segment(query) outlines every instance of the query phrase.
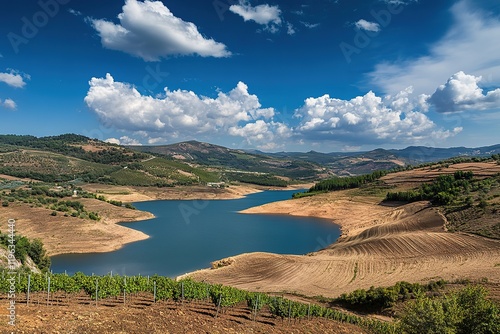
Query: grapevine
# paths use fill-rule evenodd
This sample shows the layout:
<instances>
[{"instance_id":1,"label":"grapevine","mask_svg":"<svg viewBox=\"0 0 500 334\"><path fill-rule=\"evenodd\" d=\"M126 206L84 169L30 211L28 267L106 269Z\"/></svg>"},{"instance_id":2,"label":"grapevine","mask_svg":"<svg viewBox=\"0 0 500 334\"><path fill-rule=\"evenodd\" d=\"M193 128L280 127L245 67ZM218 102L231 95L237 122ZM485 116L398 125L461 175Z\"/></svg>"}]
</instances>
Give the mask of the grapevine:
<instances>
[{"instance_id":1,"label":"grapevine","mask_svg":"<svg viewBox=\"0 0 500 334\"><path fill-rule=\"evenodd\" d=\"M226 286L209 284L188 279L177 281L167 277L154 275L150 277L136 276L122 276L116 275L89 276L79 272L71 276L64 274L52 274L22 273L14 277L16 294L28 293L28 284L31 293L48 291L48 278L50 277L50 292L78 293L83 291L93 299L103 299L111 297L117 297L125 294L144 293L152 293L156 285L156 300L193 301L202 301L211 300L215 307L225 309L244 303L256 318L258 312L266 305L272 314L283 319L303 319L313 317L320 317L353 324L366 328L375 333L394 333L394 325L371 319L366 319L337 310L313 304L307 304L280 297L272 297L263 293L249 292ZM8 293L12 281L9 281L10 276L3 272L0 281L0 292Z\"/></svg>"}]
</instances>

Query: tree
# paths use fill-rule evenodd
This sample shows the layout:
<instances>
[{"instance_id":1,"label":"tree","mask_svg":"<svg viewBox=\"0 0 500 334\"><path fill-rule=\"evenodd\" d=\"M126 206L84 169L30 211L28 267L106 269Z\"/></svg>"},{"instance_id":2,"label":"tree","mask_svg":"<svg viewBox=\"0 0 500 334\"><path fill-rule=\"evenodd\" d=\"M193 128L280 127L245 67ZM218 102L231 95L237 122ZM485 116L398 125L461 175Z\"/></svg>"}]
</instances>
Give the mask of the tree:
<instances>
[{"instance_id":1,"label":"tree","mask_svg":"<svg viewBox=\"0 0 500 334\"><path fill-rule=\"evenodd\" d=\"M470 286L458 292L457 297L459 304L463 311L463 318L456 333L461 334L473 333L478 334L487 334L500 333L500 320L498 307L491 301L487 299L487 292L485 288L480 286Z\"/></svg>"},{"instance_id":2,"label":"tree","mask_svg":"<svg viewBox=\"0 0 500 334\"><path fill-rule=\"evenodd\" d=\"M26 237L22 236L15 236L15 253L14 255L17 260L24 264L27 256L30 243L28 239Z\"/></svg>"},{"instance_id":3,"label":"tree","mask_svg":"<svg viewBox=\"0 0 500 334\"><path fill-rule=\"evenodd\" d=\"M48 270L50 269L50 265L51 263L50 259L46 254L42 241L39 239L35 239L33 240L32 240L28 249L28 254L31 258L35 264L37 264L38 268L43 271Z\"/></svg>"},{"instance_id":4,"label":"tree","mask_svg":"<svg viewBox=\"0 0 500 334\"><path fill-rule=\"evenodd\" d=\"M406 308L405 312L400 321L400 328L402 333L409 334L456 334L456 325L453 320L457 318L456 304L453 300L449 300L446 304L439 300L434 300L424 297L413 302ZM452 313L454 316L450 318L447 313Z\"/></svg>"},{"instance_id":5,"label":"tree","mask_svg":"<svg viewBox=\"0 0 500 334\"><path fill-rule=\"evenodd\" d=\"M487 292L483 287L477 286L470 286L462 290L439 299L433 299L426 297L420 298L408 305L400 319L398 326L401 333L406 334L436 334L440 333L451 334L492 334L500 332L500 319L498 307L491 301L487 299Z\"/></svg>"}]
</instances>

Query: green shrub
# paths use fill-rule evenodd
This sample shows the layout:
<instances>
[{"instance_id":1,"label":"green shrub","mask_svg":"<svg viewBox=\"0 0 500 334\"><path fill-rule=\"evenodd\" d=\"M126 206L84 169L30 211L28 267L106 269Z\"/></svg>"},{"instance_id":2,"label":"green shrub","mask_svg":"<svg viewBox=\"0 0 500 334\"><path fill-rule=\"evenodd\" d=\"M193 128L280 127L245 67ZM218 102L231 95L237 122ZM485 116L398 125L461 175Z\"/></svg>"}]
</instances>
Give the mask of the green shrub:
<instances>
[{"instance_id":1,"label":"green shrub","mask_svg":"<svg viewBox=\"0 0 500 334\"><path fill-rule=\"evenodd\" d=\"M414 301L407 306L399 321L398 326L399 332L403 334L442 334L492 334L500 332L500 316L498 306L487 298L487 292L483 287L477 286L469 286L469 287L439 299L433 299L426 297L422 297Z\"/></svg>"}]
</instances>

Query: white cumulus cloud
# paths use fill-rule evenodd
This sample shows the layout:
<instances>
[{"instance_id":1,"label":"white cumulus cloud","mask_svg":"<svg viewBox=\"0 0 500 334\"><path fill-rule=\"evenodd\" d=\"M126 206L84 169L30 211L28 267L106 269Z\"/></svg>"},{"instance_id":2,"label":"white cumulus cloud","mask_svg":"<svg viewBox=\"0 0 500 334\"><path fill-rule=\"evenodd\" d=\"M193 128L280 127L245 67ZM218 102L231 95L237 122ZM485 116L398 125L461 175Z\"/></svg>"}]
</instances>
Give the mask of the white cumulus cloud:
<instances>
[{"instance_id":1,"label":"white cumulus cloud","mask_svg":"<svg viewBox=\"0 0 500 334\"><path fill-rule=\"evenodd\" d=\"M123 136L118 139L116 138L109 138L105 140L105 142L113 144L122 145L127 145L140 146L142 145L138 140L131 138L127 136Z\"/></svg>"},{"instance_id":2,"label":"white cumulus cloud","mask_svg":"<svg viewBox=\"0 0 500 334\"><path fill-rule=\"evenodd\" d=\"M0 98L0 106L1 106L8 109L15 110L17 109L17 104L11 99L8 98L3 101Z\"/></svg>"},{"instance_id":3,"label":"white cumulus cloud","mask_svg":"<svg viewBox=\"0 0 500 334\"><path fill-rule=\"evenodd\" d=\"M437 112L457 112L467 110L477 110L500 109L500 88L495 89L483 94L483 89L477 85L483 78L465 74L462 70L449 78L446 84L439 86L428 101L435 106Z\"/></svg>"},{"instance_id":4,"label":"white cumulus cloud","mask_svg":"<svg viewBox=\"0 0 500 334\"><path fill-rule=\"evenodd\" d=\"M433 90L437 83L445 82L452 75L460 71L477 76L481 76L491 84L500 85L500 49L496 41L500 35L500 21L497 17L489 16L475 8L472 1L461 0L451 7L454 23L446 34L439 40L431 45L426 55L417 58L400 60L393 62L386 62L378 64L373 72L369 74L372 83L375 87L379 87L386 93L393 94L398 92L402 87L413 86L416 93L432 94Z\"/></svg>"},{"instance_id":5,"label":"white cumulus cloud","mask_svg":"<svg viewBox=\"0 0 500 334\"><path fill-rule=\"evenodd\" d=\"M300 23L304 25L307 28L312 29L317 27L321 24L319 23L311 23L303 21L300 21Z\"/></svg>"},{"instance_id":6,"label":"white cumulus cloud","mask_svg":"<svg viewBox=\"0 0 500 334\"><path fill-rule=\"evenodd\" d=\"M67 10L69 11L68 12L73 15L76 16L80 16L83 14L79 11L71 8Z\"/></svg>"},{"instance_id":7,"label":"white cumulus cloud","mask_svg":"<svg viewBox=\"0 0 500 334\"><path fill-rule=\"evenodd\" d=\"M431 139L445 139L460 132L461 128L450 130L439 129L434 122L423 113L420 97L412 97L413 90L409 88L393 96L378 97L371 91L364 95L348 100L337 99L326 95L316 98L311 97L305 100L305 104L300 108L296 110L296 114L301 120L295 131L311 141L334 141L349 144L387 144L402 143L413 144Z\"/></svg>"},{"instance_id":8,"label":"white cumulus cloud","mask_svg":"<svg viewBox=\"0 0 500 334\"><path fill-rule=\"evenodd\" d=\"M193 23L184 21L176 16L160 1L148 1L126 0L119 17L120 25L106 20L96 19L91 20L93 26L97 31L105 48L121 51L141 58L147 61L159 61L161 57L166 57L174 55L192 55L196 54L203 57L227 57L231 55L224 44L205 38L198 30L197 26Z\"/></svg>"},{"instance_id":9,"label":"white cumulus cloud","mask_svg":"<svg viewBox=\"0 0 500 334\"><path fill-rule=\"evenodd\" d=\"M247 0L240 0L239 4L231 5L229 8L230 11L236 14L241 16L245 22L249 21L253 21L258 24L266 26L268 30L274 33L278 31L277 25L278 26L282 25L281 14L281 9L277 6L271 6L267 4L264 4L253 7Z\"/></svg>"},{"instance_id":10,"label":"white cumulus cloud","mask_svg":"<svg viewBox=\"0 0 500 334\"><path fill-rule=\"evenodd\" d=\"M240 0L239 4L230 6L229 10L234 13L239 15L243 17L244 21L253 21L259 24L263 25L267 25L271 23L277 24L281 24L281 11L278 6L271 6L267 4L259 5L255 7L251 6L248 1Z\"/></svg>"},{"instance_id":11,"label":"white cumulus cloud","mask_svg":"<svg viewBox=\"0 0 500 334\"><path fill-rule=\"evenodd\" d=\"M0 82L3 82L12 87L17 88L23 88L26 84L25 80L23 79L30 79L29 75L21 74L16 71L12 70L8 71L10 72L3 72L5 73L0 72Z\"/></svg>"},{"instance_id":12,"label":"white cumulus cloud","mask_svg":"<svg viewBox=\"0 0 500 334\"><path fill-rule=\"evenodd\" d=\"M227 93L219 92L216 98L212 98L198 95L192 91L182 90L176 90L172 91L166 88L162 97L154 97L140 94L131 84L114 81L116 80L108 73L105 78L92 78L89 83L90 87L84 100L88 106L100 119L105 125L114 127L120 130L136 133L142 133L148 142L158 142L158 138L169 139L184 139L199 135L224 136L228 135L243 137L250 143L259 145L273 139L273 134L286 136L286 131L283 124L272 121L275 112L273 108L262 108L257 96L249 93L247 84L239 82L236 87Z\"/></svg>"},{"instance_id":13,"label":"white cumulus cloud","mask_svg":"<svg viewBox=\"0 0 500 334\"><path fill-rule=\"evenodd\" d=\"M374 32L379 32L380 30L380 26L378 23L372 22L367 21L363 19L358 20L360 21L355 22L355 26L359 29Z\"/></svg>"},{"instance_id":14,"label":"white cumulus cloud","mask_svg":"<svg viewBox=\"0 0 500 334\"><path fill-rule=\"evenodd\" d=\"M414 2L418 2L418 0L384 0L385 3L392 5L407 5Z\"/></svg>"}]
</instances>

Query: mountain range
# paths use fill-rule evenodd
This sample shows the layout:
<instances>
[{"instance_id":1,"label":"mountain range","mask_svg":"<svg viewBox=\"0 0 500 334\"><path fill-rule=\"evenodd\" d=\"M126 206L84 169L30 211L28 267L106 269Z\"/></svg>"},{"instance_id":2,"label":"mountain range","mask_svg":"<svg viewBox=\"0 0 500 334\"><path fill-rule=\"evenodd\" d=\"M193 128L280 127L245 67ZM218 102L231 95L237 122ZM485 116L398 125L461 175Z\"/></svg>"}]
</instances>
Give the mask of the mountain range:
<instances>
[{"instance_id":1,"label":"mountain range","mask_svg":"<svg viewBox=\"0 0 500 334\"><path fill-rule=\"evenodd\" d=\"M93 182L124 185L147 186L168 186L238 181L269 186L283 186L290 182L299 181L313 181L335 176L357 175L369 173L375 170L384 170L430 162L435 162L454 157L485 157L500 153L500 145L474 148L438 148L413 146L403 149L378 149L366 152L340 152L324 153L312 151L306 152L279 152L271 153L254 150L234 149L196 141L189 141L169 145L151 146L121 146L73 134L66 134L61 136L42 137L11 135L0 135L0 174L51 182L78 180L85 182Z\"/></svg>"}]
</instances>

